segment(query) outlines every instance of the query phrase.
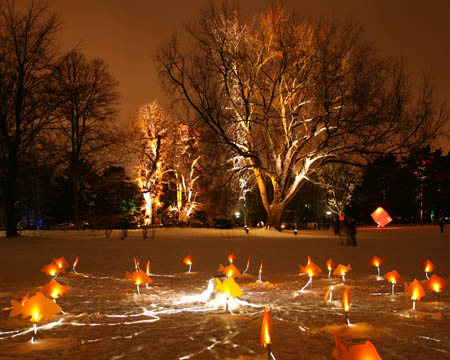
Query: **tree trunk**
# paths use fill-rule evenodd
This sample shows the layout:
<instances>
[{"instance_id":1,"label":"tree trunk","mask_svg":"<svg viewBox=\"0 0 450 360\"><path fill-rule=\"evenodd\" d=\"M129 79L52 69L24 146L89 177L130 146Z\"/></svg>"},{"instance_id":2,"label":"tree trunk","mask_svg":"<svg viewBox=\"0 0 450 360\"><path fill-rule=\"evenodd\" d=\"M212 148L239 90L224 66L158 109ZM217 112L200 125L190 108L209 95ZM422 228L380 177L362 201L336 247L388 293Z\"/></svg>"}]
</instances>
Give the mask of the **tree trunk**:
<instances>
[{"instance_id":1,"label":"tree trunk","mask_svg":"<svg viewBox=\"0 0 450 360\"><path fill-rule=\"evenodd\" d=\"M274 200L270 206L270 208L267 215L268 215L268 219L267 224L269 228L273 228L279 231L281 231L281 219L285 206L285 204L281 202L276 202L276 200Z\"/></svg>"},{"instance_id":2,"label":"tree trunk","mask_svg":"<svg viewBox=\"0 0 450 360\"><path fill-rule=\"evenodd\" d=\"M6 236L11 237L18 236L17 227L17 213L16 204L17 188L16 184L17 176L17 160L15 152L10 151L8 159L7 184L6 199Z\"/></svg>"}]
</instances>

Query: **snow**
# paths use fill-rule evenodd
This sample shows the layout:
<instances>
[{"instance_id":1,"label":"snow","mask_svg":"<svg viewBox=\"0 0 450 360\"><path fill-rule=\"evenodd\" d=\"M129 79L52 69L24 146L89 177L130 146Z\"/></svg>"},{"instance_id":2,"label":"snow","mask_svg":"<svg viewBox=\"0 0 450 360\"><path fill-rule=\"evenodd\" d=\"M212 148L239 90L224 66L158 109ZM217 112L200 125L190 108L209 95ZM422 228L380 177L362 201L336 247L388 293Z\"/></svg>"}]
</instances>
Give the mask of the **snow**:
<instances>
[{"instance_id":1,"label":"snow","mask_svg":"<svg viewBox=\"0 0 450 360\"><path fill-rule=\"evenodd\" d=\"M391 296L391 285L386 281L376 281L377 270L367 264L374 255L387 258L381 266L381 275L395 269L410 282L416 278L421 282L426 279L421 265L428 257L435 266L435 273L446 279L450 277L450 232L439 233L439 226L391 227L384 228L360 228L357 235L358 247L339 246L337 237L330 231L301 230L296 237L290 230L280 233L259 229L251 229L249 235L242 229L225 230L213 229L158 229L144 240L140 231L130 231L127 240L120 240L120 232L115 230L108 241L102 231L25 231L20 238L6 238L0 232L0 359L13 359L267 359L267 352L260 344L260 329L264 307L273 307L272 352L277 359L330 359L334 344L333 333L340 333L347 345L362 344L367 340L372 342L383 359L450 359L450 288L443 289L438 304L436 294L427 293L412 312L412 302L403 293L403 284L395 285L396 294ZM56 300L65 313L52 317L48 323L39 324L35 343L31 344L32 324L29 320L9 317L10 300L20 301L28 291L32 295L52 279L39 270L56 258L63 256L71 264L78 255L77 275L69 268L55 280L69 287L69 293ZM210 279L220 275L217 270L231 252L235 254L237 267L243 272L250 255L249 273L236 280L244 293L238 299L229 301L231 312L225 313L224 297L211 292ZM352 269L346 276L352 299L349 315L350 327L344 324L345 319L340 300L343 289L341 277L328 278L325 263L330 256L335 264L351 264ZM139 258L142 269L150 259L153 284L148 289L142 286L138 296L133 282L124 279L126 270L134 271L134 256ZM304 291L299 292L309 279L299 273L299 266L306 263L308 257L323 270ZM187 253L196 258L190 274L182 261ZM332 303L324 302L324 295L331 284L335 285ZM258 272L263 259L262 283L258 282Z\"/></svg>"}]
</instances>

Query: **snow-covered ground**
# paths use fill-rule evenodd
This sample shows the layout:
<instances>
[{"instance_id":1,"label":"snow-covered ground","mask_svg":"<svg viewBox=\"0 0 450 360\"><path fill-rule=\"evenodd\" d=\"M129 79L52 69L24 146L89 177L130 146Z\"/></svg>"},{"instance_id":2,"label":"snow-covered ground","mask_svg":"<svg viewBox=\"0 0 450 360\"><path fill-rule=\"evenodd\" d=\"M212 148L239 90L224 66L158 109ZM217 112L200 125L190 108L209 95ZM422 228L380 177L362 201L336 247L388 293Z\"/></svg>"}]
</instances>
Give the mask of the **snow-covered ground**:
<instances>
[{"instance_id":1,"label":"snow-covered ground","mask_svg":"<svg viewBox=\"0 0 450 360\"><path fill-rule=\"evenodd\" d=\"M386 258L381 267L381 275L395 269L410 282L414 279L425 280L422 263L429 258L435 266L435 273L446 279L450 277L450 228L441 234L438 226L418 226L359 229L357 248L338 246L338 238L329 231L302 231L295 237L291 231L280 233L253 228L248 235L241 229L226 230L210 229L159 229L144 240L140 231L130 231L127 240L120 240L119 231L115 231L107 241L102 231L58 231L24 232L20 238L8 239L0 233L0 359L267 359L267 354L260 344L260 329L264 306L273 308L272 349L275 359L330 359L334 344L333 332L339 333L348 345L361 344L370 339L383 359L450 359L450 288L444 289L437 304L435 293L428 293L416 306L416 312L409 311L413 304L403 293L403 285L398 285L394 297L389 282L376 280L376 269L367 265L373 255ZM56 300L65 313L52 317L47 324L39 324L35 343L30 343L32 322L20 317L9 318L11 300L20 300L29 291L32 295L51 279L39 270L61 255L71 264L78 255L77 275L69 269L56 280L69 286L69 293ZM249 274L237 280L243 292L240 305L226 314L223 302L199 296L207 290L209 280L215 277L220 264L227 265L227 256L235 253L237 266L242 272L250 256ZM341 302L342 282L339 276L328 280L325 262L330 256L335 264L351 264L352 269L346 278L352 298L349 316L352 326L345 326ZM136 295L136 286L124 277L125 270L134 271L134 257L138 257L142 268L150 260L153 283L148 289L141 287L141 295ZM304 292L299 292L309 279L304 275L299 275L299 265L305 265L308 255L323 271ZM182 261L188 253L197 259L189 275ZM331 284L335 285L333 304L324 303L324 295ZM261 258L263 260L262 283L257 281Z\"/></svg>"}]
</instances>

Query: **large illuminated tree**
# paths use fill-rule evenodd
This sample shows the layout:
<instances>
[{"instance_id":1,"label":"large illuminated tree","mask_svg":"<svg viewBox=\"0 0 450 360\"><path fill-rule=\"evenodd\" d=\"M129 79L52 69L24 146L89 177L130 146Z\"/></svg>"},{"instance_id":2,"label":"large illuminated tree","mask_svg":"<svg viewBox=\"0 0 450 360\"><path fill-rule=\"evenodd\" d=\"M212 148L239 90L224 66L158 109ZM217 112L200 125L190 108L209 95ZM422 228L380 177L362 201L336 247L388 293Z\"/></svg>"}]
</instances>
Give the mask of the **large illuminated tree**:
<instances>
[{"instance_id":1,"label":"large illuminated tree","mask_svg":"<svg viewBox=\"0 0 450 360\"><path fill-rule=\"evenodd\" d=\"M343 23L299 21L279 7L272 7L267 12L256 15L251 21L243 21L237 9L211 5L202 11L200 18L195 24L187 28L190 49L180 45L175 37L163 44L157 53L156 60L163 81L170 91L185 102L204 123L225 143L233 149L235 156L245 160L242 166L250 168L256 180L270 226L280 230L280 220L284 209L307 180L329 161L363 161L372 154L401 151L434 137L441 118L432 112L431 93L424 90L417 103L413 102L407 80L400 65L380 58L371 46L362 39L360 28L352 20Z\"/></svg>"},{"instance_id":2,"label":"large illuminated tree","mask_svg":"<svg viewBox=\"0 0 450 360\"><path fill-rule=\"evenodd\" d=\"M171 130L173 126L163 108L155 101L142 105L139 109L135 118L135 141L137 145L137 155L139 160L138 171L138 183L144 197L145 217L144 224L149 225L154 224L159 204L159 200L163 190L163 178L169 168L167 157L172 145Z\"/></svg>"}]
</instances>

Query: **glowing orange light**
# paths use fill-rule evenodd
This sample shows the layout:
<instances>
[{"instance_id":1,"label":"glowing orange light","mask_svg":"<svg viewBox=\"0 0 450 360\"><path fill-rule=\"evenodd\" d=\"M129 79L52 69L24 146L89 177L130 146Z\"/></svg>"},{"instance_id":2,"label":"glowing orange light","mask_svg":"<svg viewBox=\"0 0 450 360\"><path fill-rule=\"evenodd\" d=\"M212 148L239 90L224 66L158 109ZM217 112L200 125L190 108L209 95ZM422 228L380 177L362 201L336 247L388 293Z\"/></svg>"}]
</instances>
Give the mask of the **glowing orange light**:
<instances>
[{"instance_id":1,"label":"glowing orange light","mask_svg":"<svg viewBox=\"0 0 450 360\"><path fill-rule=\"evenodd\" d=\"M228 299L230 297L235 298L242 295L242 291L239 286L232 277L221 282L220 279L216 278L216 282L215 291L219 291L227 296Z\"/></svg>"},{"instance_id":2,"label":"glowing orange light","mask_svg":"<svg viewBox=\"0 0 450 360\"><path fill-rule=\"evenodd\" d=\"M373 256L371 260L369 262L369 266L375 267L379 267L384 261L385 260L376 256Z\"/></svg>"},{"instance_id":3,"label":"glowing orange light","mask_svg":"<svg viewBox=\"0 0 450 360\"><path fill-rule=\"evenodd\" d=\"M52 262L52 263L49 264L40 269L40 271L45 273L46 274L53 277L55 276L62 271L56 264Z\"/></svg>"},{"instance_id":4,"label":"glowing orange light","mask_svg":"<svg viewBox=\"0 0 450 360\"><path fill-rule=\"evenodd\" d=\"M43 294L41 292L37 292L35 295L26 301L22 309L22 318L26 318L31 317L31 321L35 322L46 321L52 316L62 311L61 307L48 298Z\"/></svg>"},{"instance_id":5,"label":"glowing orange light","mask_svg":"<svg viewBox=\"0 0 450 360\"><path fill-rule=\"evenodd\" d=\"M371 215L371 216L376 223L380 226L383 227L392 221L392 219L389 215L382 207L378 207Z\"/></svg>"},{"instance_id":6,"label":"glowing orange light","mask_svg":"<svg viewBox=\"0 0 450 360\"><path fill-rule=\"evenodd\" d=\"M332 270L334 265L333 262L331 258L329 258L326 262L326 266L329 271L331 271Z\"/></svg>"},{"instance_id":7,"label":"glowing orange light","mask_svg":"<svg viewBox=\"0 0 450 360\"><path fill-rule=\"evenodd\" d=\"M396 284L400 283L404 280L395 269L392 271L387 273L383 276L392 284Z\"/></svg>"},{"instance_id":8,"label":"glowing orange light","mask_svg":"<svg viewBox=\"0 0 450 360\"><path fill-rule=\"evenodd\" d=\"M308 255L308 261L306 266L304 266L300 265L300 272L305 274L309 277L313 277L321 273L322 272L321 268L311 261L310 257Z\"/></svg>"},{"instance_id":9,"label":"glowing orange light","mask_svg":"<svg viewBox=\"0 0 450 360\"><path fill-rule=\"evenodd\" d=\"M35 310L33 313L33 314L30 319L30 321L34 322L38 322L42 319L43 315L39 313L39 310Z\"/></svg>"},{"instance_id":10,"label":"glowing orange light","mask_svg":"<svg viewBox=\"0 0 450 360\"><path fill-rule=\"evenodd\" d=\"M222 273L227 277L229 278L234 277L232 278L237 278L242 276L241 272L238 270L234 264L229 265L224 267L221 263L218 269L218 271Z\"/></svg>"},{"instance_id":11,"label":"glowing orange light","mask_svg":"<svg viewBox=\"0 0 450 360\"><path fill-rule=\"evenodd\" d=\"M342 296L342 304L343 308L346 313L349 312L351 302L351 298L348 285L346 285L345 288L344 292Z\"/></svg>"},{"instance_id":12,"label":"glowing orange light","mask_svg":"<svg viewBox=\"0 0 450 360\"><path fill-rule=\"evenodd\" d=\"M259 271L259 275L263 274L262 273L263 267L263 260L261 260L260 265Z\"/></svg>"},{"instance_id":13,"label":"glowing orange light","mask_svg":"<svg viewBox=\"0 0 450 360\"><path fill-rule=\"evenodd\" d=\"M74 267L76 267L78 263L79 259L79 257L77 256L74 261L73 266Z\"/></svg>"},{"instance_id":14,"label":"glowing orange light","mask_svg":"<svg viewBox=\"0 0 450 360\"><path fill-rule=\"evenodd\" d=\"M184 263L187 265L192 265L194 261L192 257L190 255L186 256L183 260L183 264Z\"/></svg>"},{"instance_id":15,"label":"glowing orange light","mask_svg":"<svg viewBox=\"0 0 450 360\"><path fill-rule=\"evenodd\" d=\"M437 275L433 274L430 278L423 283L423 285L425 289L439 293L443 290L442 289L446 288L447 284L446 280L441 277Z\"/></svg>"},{"instance_id":16,"label":"glowing orange light","mask_svg":"<svg viewBox=\"0 0 450 360\"><path fill-rule=\"evenodd\" d=\"M231 265L232 264L234 263L236 259L234 254L232 253L231 255L230 253L227 257L227 259Z\"/></svg>"},{"instance_id":17,"label":"glowing orange light","mask_svg":"<svg viewBox=\"0 0 450 360\"><path fill-rule=\"evenodd\" d=\"M150 273L150 260L148 260L146 264L146 273L149 277Z\"/></svg>"},{"instance_id":18,"label":"glowing orange light","mask_svg":"<svg viewBox=\"0 0 450 360\"><path fill-rule=\"evenodd\" d=\"M152 283L152 279L144 272L141 270L131 273L127 272L129 271L125 271L125 279L131 280L135 282L135 285L148 284Z\"/></svg>"},{"instance_id":19,"label":"glowing orange light","mask_svg":"<svg viewBox=\"0 0 450 360\"><path fill-rule=\"evenodd\" d=\"M62 285L55 280L51 280L51 281L44 286L43 285L42 291L45 295L54 299L56 299L69 291L68 290L69 285Z\"/></svg>"},{"instance_id":20,"label":"glowing orange light","mask_svg":"<svg viewBox=\"0 0 450 360\"><path fill-rule=\"evenodd\" d=\"M137 257L134 257L134 266L136 271L140 270L139 269L139 261Z\"/></svg>"},{"instance_id":21,"label":"glowing orange light","mask_svg":"<svg viewBox=\"0 0 450 360\"><path fill-rule=\"evenodd\" d=\"M348 347L344 342L340 336L335 334L335 341L336 347L332 353L332 358L338 360L382 360L373 344L369 341L367 341L363 344L359 344Z\"/></svg>"},{"instance_id":22,"label":"glowing orange light","mask_svg":"<svg viewBox=\"0 0 450 360\"><path fill-rule=\"evenodd\" d=\"M423 264L423 268L424 272L428 273L433 271L435 267L434 266L428 258Z\"/></svg>"},{"instance_id":23,"label":"glowing orange light","mask_svg":"<svg viewBox=\"0 0 450 360\"><path fill-rule=\"evenodd\" d=\"M416 301L416 300L420 300L422 297L426 295L424 290L422 286L418 281L419 280L415 279L414 280L408 287L408 292L410 296L411 300Z\"/></svg>"},{"instance_id":24,"label":"glowing orange light","mask_svg":"<svg viewBox=\"0 0 450 360\"><path fill-rule=\"evenodd\" d=\"M272 313L272 307L268 312L266 308L265 307L264 311L261 329L261 345L265 347L266 347L271 344L271 333Z\"/></svg>"},{"instance_id":25,"label":"glowing orange light","mask_svg":"<svg viewBox=\"0 0 450 360\"><path fill-rule=\"evenodd\" d=\"M333 275L344 276L348 273L347 272L351 270L351 266L349 263L347 266L340 264L339 264L336 268L333 273Z\"/></svg>"},{"instance_id":26,"label":"glowing orange light","mask_svg":"<svg viewBox=\"0 0 450 360\"><path fill-rule=\"evenodd\" d=\"M57 265L61 272L65 273L65 268L69 267L69 265L65 258L63 257L59 257L61 258L53 259L53 262Z\"/></svg>"}]
</instances>

